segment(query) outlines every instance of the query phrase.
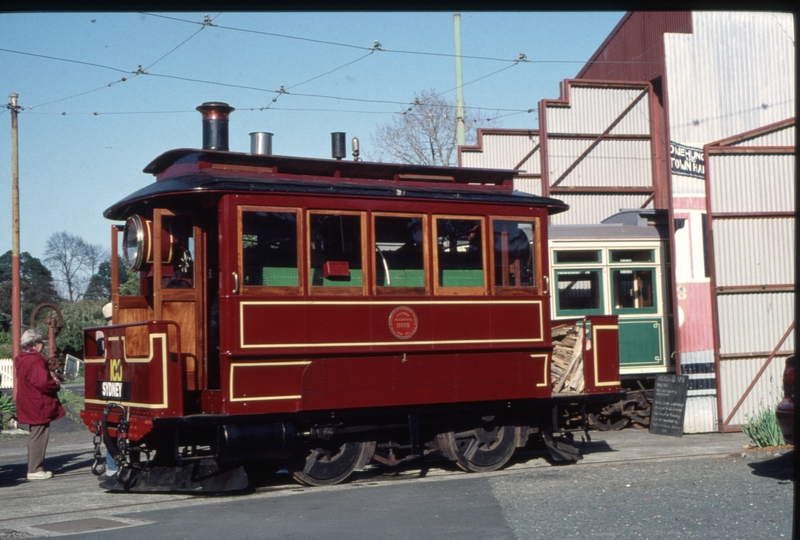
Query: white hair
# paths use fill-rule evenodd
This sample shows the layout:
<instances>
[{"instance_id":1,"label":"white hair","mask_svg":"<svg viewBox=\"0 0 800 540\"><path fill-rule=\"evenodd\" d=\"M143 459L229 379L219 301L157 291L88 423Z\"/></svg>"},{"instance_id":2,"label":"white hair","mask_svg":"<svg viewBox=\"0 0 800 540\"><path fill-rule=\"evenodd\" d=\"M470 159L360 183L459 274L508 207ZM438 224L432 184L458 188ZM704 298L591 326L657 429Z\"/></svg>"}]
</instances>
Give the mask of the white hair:
<instances>
[{"instance_id":1,"label":"white hair","mask_svg":"<svg viewBox=\"0 0 800 540\"><path fill-rule=\"evenodd\" d=\"M43 343L44 339L43 334L40 330L36 329L27 329L23 334L20 341L20 345L24 347L30 346L39 343Z\"/></svg>"}]
</instances>

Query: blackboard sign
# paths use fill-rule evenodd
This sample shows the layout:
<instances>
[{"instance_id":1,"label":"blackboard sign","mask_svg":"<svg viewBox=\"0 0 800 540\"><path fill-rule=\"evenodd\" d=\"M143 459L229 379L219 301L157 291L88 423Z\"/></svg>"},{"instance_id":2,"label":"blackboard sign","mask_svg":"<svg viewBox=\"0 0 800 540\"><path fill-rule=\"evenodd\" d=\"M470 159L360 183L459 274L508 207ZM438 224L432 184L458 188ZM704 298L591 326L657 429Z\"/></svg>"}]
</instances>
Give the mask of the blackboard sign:
<instances>
[{"instance_id":1,"label":"blackboard sign","mask_svg":"<svg viewBox=\"0 0 800 540\"><path fill-rule=\"evenodd\" d=\"M651 417L649 429L650 433L670 436L681 437L683 432L685 409L689 378L687 375L660 375L656 377L654 400L651 412Z\"/></svg>"}]
</instances>

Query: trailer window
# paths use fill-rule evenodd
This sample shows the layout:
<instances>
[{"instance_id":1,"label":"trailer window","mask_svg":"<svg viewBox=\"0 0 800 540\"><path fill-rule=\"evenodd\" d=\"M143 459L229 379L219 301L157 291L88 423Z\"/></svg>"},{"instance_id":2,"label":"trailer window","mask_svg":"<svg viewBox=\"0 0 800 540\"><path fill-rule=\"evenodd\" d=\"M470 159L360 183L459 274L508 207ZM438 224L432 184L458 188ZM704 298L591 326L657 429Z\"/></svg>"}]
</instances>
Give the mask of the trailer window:
<instances>
[{"instance_id":1,"label":"trailer window","mask_svg":"<svg viewBox=\"0 0 800 540\"><path fill-rule=\"evenodd\" d=\"M247 210L242 212L241 227L242 278L244 287L299 287L298 258L298 232L297 213L290 211Z\"/></svg>"},{"instance_id":2,"label":"trailer window","mask_svg":"<svg viewBox=\"0 0 800 540\"><path fill-rule=\"evenodd\" d=\"M614 313L637 312L655 312L656 308L653 286L653 269L620 269L612 271L612 283L614 298Z\"/></svg>"},{"instance_id":3,"label":"trailer window","mask_svg":"<svg viewBox=\"0 0 800 540\"><path fill-rule=\"evenodd\" d=\"M577 312L591 314L603 312L603 301L601 287L600 274L599 270L562 270L555 273L556 285L557 314L562 315Z\"/></svg>"},{"instance_id":4,"label":"trailer window","mask_svg":"<svg viewBox=\"0 0 800 540\"><path fill-rule=\"evenodd\" d=\"M424 236L423 216L375 215L374 220L374 252L376 289L379 294L397 292L397 288L403 288L403 293L425 292Z\"/></svg>"},{"instance_id":5,"label":"trailer window","mask_svg":"<svg viewBox=\"0 0 800 540\"><path fill-rule=\"evenodd\" d=\"M554 264L570 264L587 263L589 264L602 262L601 250L555 250Z\"/></svg>"},{"instance_id":6,"label":"trailer window","mask_svg":"<svg viewBox=\"0 0 800 540\"><path fill-rule=\"evenodd\" d=\"M310 212L309 217L309 230L310 240L309 245L311 266L310 271L311 286L317 288L314 292L322 292L326 289L332 291L337 288L344 288L348 294L360 294L354 288L363 289L363 214L337 213L324 213Z\"/></svg>"},{"instance_id":7,"label":"trailer window","mask_svg":"<svg viewBox=\"0 0 800 540\"><path fill-rule=\"evenodd\" d=\"M440 217L435 220L437 244L437 280L436 284L438 288L448 288L447 293L453 293L482 294L485 289L485 279L483 245L483 219Z\"/></svg>"},{"instance_id":8,"label":"trailer window","mask_svg":"<svg viewBox=\"0 0 800 540\"><path fill-rule=\"evenodd\" d=\"M495 287L533 287L535 283L535 270L533 248L535 224L527 221L493 220L492 225L493 231L494 253Z\"/></svg>"},{"instance_id":9,"label":"trailer window","mask_svg":"<svg viewBox=\"0 0 800 540\"><path fill-rule=\"evenodd\" d=\"M654 250L642 249L640 250L610 250L610 261L613 263L648 262L654 262Z\"/></svg>"}]
</instances>

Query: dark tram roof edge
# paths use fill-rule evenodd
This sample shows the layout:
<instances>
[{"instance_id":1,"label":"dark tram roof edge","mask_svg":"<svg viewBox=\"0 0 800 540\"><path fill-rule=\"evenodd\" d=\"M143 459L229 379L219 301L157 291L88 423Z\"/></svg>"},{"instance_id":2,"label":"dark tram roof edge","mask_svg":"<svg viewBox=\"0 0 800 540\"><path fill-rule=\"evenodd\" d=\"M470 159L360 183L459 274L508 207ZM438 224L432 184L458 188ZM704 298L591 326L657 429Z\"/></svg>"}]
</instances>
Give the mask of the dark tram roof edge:
<instances>
[{"instance_id":1,"label":"dark tram roof edge","mask_svg":"<svg viewBox=\"0 0 800 540\"><path fill-rule=\"evenodd\" d=\"M261 192L341 194L352 196L426 198L444 200L466 200L504 204L527 204L547 207L550 215L568 210L568 205L559 200L513 191L514 170L468 168L321 159L249 154L210 150L176 149L160 155L144 169L145 173L156 174L157 181L131 194L107 209L103 216L116 220L125 219L133 212L141 212L153 202L147 200L157 196L163 204L180 206L187 203L185 195L190 193Z\"/></svg>"}]
</instances>

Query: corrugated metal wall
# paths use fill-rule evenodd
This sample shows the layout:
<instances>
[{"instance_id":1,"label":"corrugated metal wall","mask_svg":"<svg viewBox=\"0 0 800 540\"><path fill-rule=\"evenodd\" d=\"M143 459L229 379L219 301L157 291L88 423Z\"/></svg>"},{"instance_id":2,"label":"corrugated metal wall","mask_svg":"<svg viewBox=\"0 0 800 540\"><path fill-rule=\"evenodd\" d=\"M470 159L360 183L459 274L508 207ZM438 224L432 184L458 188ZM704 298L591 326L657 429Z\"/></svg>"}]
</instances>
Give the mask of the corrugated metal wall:
<instances>
[{"instance_id":1,"label":"corrugated metal wall","mask_svg":"<svg viewBox=\"0 0 800 540\"><path fill-rule=\"evenodd\" d=\"M640 141L634 140L603 140L583 159L569 173L559 185L561 187L652 187L653 183L652 172L651 145L649 140ZM548 148L548 175L552 182L561 177L569 167L575 163L576 157L582 155L593 141L585 139L564 139L550 137Z\"/></svg>"},{"instance_id":2,"label":"corrugated metal wall","mask_svg":"<svg viewBox=\"0 0 800 540\"><path fill-rule=\"evenodd\" d=\"M519 191L541 196L542 194L541 178L536 178L518 177L514 179L514 188Z\"/></svg>"},{"instance_id":3,"label":"corrugated metal wall","mask_svg":"<svg viewBox=\"0 0 800 540\"><path fill-rule=\"evenodd\" d=\"M795 130L793 125L785 127L781 127L772 132L750 139L745 140L731 144L731 146L741 147L758 146L774 146L778 147L785 146L793 146L795 143Z\"/></svg>"},{"instance_id":4,"label":"corrugated metal wall","mask_svg":"<svg viewBox=\"0 0 800 540\"><path fill-rule=\"evenodd\" d=\"M757 384L727 424L734 426L748 425L748 417L756 415L766 409L775 407L782 397L782 375L785 362L781 359L774 359L759 380ZM766 358L746 359L729 360L721 363L719 377L720 382L719 390L722 400L722 410L721 421L727 420L739 400L764 363Z\"/></svg>"},{"instance_id":5,"label":"corrugated metal wall","mask_svg":"<svg viewBox=\"0 0 800 540\"><path fill-rule=\"evenodd\" d=\"M775 406L782 396L780 385L785 356L795 351L795 334L792 329L795 319L795 146L778 147L773 145L776 140L790 140L795 132L794 121L790 120L731 137L705 147L708 199L713 267L712 280L717 333L716 353L719 358L718 388L720 395L720 416L726 430L747 423L748 417ZM749 393L745 392L771 354L776 354ZM734 409L743 398L741 409Z\"/></svg>"},{"instance_id":6,"label":"corrugated metal wall","mask_svg":"<svg viewBox=\"0 0 800 540\"><path fill-rule=\"evenodd\" d=\"M640 86L633 88L623 85L617 87L611 86L585 86L567 83L568 107L553 101L548 101L547 116L547 136L577 134L603 134L609 126L620 117L623 113L645 89ZM639 100L629 112L623 116L617 125L609 132L613 135L650 135L650 109L649 96L645 95L643 99Z\"/></svg>"},{"instance_id":7,"label":"corrugated metal wall","mask_svg":"<svg viewBox=\"0 0 800 540\"><path fill-rule=\"evenodd\" d=\"M478 133L478 140L475 146L459 147L459 165L465 167L515 169L519 170L519 175L515 177L514 188L519 191L542 196L541 175L540 138L538 131L532 130L497 129L480 129Z\"/></svg>"},{"instance_id":8,"label":"corrugated metal wall","mask_svg":"<svg viewBox=\"0 0 800 540\"><path fill-rule=\"evenodd\" d=\"M790 218L766 219L719 219L714 221L715 265L716 286L721 288L755 285L761 286L793 283L795 274L795 258L796 254L794 249L775 249L776 246L795 246L795 220Z\"/></svg>"},{"instance_id":9,"label":"corrugated metal wall","mask_svg":"<svg viewBox=\"0 0 800 540\"><path fill-rule=\"evenodd\" d=\"M682 374L689 376L689 386L684 421L684 433L704 433L718 430L716 377L714 367L714 356L711 350L694 353L688 353L682 356Z\"/></svg>"},{"instance_id":10,"label":"corrugated metal wall","mask_svg":"<svg viewBox=\"0 0 800 540\"><path fill-rule=\"evenodd\" d=\"M620 209L641 208L649 197L639 194L577 194L559 193L552 195L570 205L570 210L551 217L551 223L556 224L595 224L620 211ZM652 208L652 201L644 208Z\"/></svg>"},{"instance_id":11,"label":"corrugated metal wall","mask_svg":"<svg viewBox=\"0 0 800 540\"><path fill-rule=\"evenodd\" d=\"M553 223L591 224L599 222L623 208L655 207L651 202L656 196L658 189L658 177L654 163L658 150L653 141L653 89L649 83L614 83L580 80L563 81L559 100L543 100L540 104L540 133L542 141L542 183L545 195L563 199L571 205L570 213L554 217Z\"/></svg>"},{"instance_id":12,"label":"corrugated metal wall","mask_svg":"<svg viewBox=\"0 0 800 540\"><path fill-rule=\"evenodd\" d=\"M668 102L670 121L670 137L673 141L709 143L769 125L795 116L795 40L793 15L789 13L693 12L693 34L664 34L668 85Z\"/></svg>"},{"instance_id":13,"label":"corrugated metal wall","mask_svg":"<svg viewBox=\"0 0 800 540\"><path fill-rule=\"evenodd\" d=\"M650 81L664 74L664 50L663 37L664 32L677 33L692 33L692 14L686 11L664 12L644 12L628 12L607 39L579 73L576 78L587 79L624 81Z\"/></svg>"},{"instance_id":14,"label":"corrugated metal wall","mask_svg":"<svg viewBox=\"0 0 800 540\"><path fill-rule=\"evenodd\" d=\"M794 320L795 310L794 292L763 292L765 293L717 294L718 323L720 342L719 352L724 361L726 355L734 356L757 354L768 355L777 345ZM795 339L792 332L777 351L787 354L795 351Z\"/></svg>"},{"instance_id":15,"label":"corrugated metal wall","mask_svg":"<svg viewBox=\"0 0 800 540\"><path fill-rule=\"evenodd\" d=\"M768 212L794 211L795 191L794 183L787 184L786 180L794 175L794 155L760 154L747 154L743 153L718 155L714 157L714 181L711 192L711 206L715 213Z\"/></svg>"},{"instance_id":16,"label":"corrugated metal wall","mask_svg":"<svg viewBox=\"0 0 800 540\"><path fill-rule=\"evenodd\" d=\"M506 130L483 130L479 130L478 143L475 147L460 147L460 166L469 167L512 169L516 167L522 172L531 175L540 175L540 158L538 150L531 154L539 143L539 135L537 131Z\"/></svg>"}]
</instances>

